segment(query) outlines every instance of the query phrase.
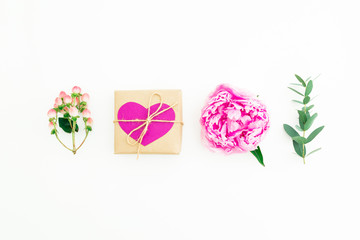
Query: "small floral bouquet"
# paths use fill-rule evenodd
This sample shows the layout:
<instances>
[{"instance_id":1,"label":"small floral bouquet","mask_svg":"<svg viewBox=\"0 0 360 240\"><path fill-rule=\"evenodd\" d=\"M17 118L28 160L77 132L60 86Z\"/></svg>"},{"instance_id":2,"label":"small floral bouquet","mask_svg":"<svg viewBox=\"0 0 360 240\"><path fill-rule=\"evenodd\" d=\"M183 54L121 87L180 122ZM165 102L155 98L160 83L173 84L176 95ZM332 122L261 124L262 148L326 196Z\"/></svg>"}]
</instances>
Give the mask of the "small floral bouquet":
<instances>
[{"instance_id":1,"label":"small floral bouquet","mask_svg":"<svg viewBox=\"0 0 360 240\"><path fill-rule=\"evenodd\" d=\"M89 98L90 100L89 94L86 93L82 94L81 92L81 88L77 86L73 86L71 96L66 94L64 91L61 91L59 95L60 96L55 99L55 103L53 108L49 110L47 114L49 118L49 127L51 131L51 134L55 135L58 141L67 149L76 154L77 150L82 146L87 138L89 132L92 131L92 127L93 121L91 117L91 112L87 109ZM81 117L85 125L85 137L78 147L76 147L75 140L75 133L79 131L78 121ZM66 133L72 134L72 148L66 146L60 139L58 133L58 124L61 129Z\"/></svg>"},{"instance_id":2,"label":"small floral bouquet","mask_svg":"<svg viewBox=\"0 0 360 240\"><path fill-rule=\"evenodd\" d=\"M269 115L264 104L257 99L247 94L238 91L226 85L219 85L216 89L210 96L205 106L202 111L200 122L202 126L202 134L206 144L210 149L219 150L225 153L232 153L236 152L241 153L250 152L256 157L260 164L264 165L262 153L258 145L269 128Z\"/></svg>"}]
</instances>

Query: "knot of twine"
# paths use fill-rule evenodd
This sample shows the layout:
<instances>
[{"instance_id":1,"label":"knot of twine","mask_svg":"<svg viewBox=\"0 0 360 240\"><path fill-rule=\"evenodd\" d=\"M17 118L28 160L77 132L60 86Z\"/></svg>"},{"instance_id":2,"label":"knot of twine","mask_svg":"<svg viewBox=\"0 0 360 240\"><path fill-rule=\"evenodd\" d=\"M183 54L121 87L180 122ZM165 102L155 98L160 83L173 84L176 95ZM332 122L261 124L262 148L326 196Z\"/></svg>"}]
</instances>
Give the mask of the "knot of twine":
<instances>
[{"instance_id":1,"label":"knot of twine","mask_svg":"<svg viewBox=\"0 0 360 240\"><path fill-rule=\"evenodd\" d=\"M167 108L164 109L160 111L161 108L163 104L161 95L157 93L154 93L150 96L149 101L148 107L147 118L145 119L139 119L119 120L114 120L114 123L121 122L145 122L140 125L134 129L128 134L127 135L127 143L130 145L138 145L137 152L137 160L139 157L141 146L142 141L144 137L148 130L149 124L152 122L174 123L179 123L183 126L183 121L168 120L164 120L152 119L155 117L167 111L177 105L177 103L175 103ZM160 103L156 111L151 114L150 113L150 109L152 100L155 95L159 97L160 101ZM140 129L143 128L144 126L144 128L139 137L135 142L131 142L131 134Z\"/></svg>"}]
</instances>

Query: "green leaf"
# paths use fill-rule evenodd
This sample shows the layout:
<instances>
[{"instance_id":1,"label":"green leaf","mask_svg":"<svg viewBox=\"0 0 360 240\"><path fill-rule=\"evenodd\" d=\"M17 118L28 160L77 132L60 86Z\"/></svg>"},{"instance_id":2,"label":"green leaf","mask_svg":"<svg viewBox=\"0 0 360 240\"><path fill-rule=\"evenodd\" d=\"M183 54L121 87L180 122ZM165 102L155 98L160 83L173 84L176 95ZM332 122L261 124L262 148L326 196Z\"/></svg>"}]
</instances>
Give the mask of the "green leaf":
<instances>
[{"instance_id":1,"label":"green leaf","mask_svg":"<svg viewBox=\"0 0 360 240\"><path fill-rule=\"evenodd\" d=\"M307 82L311 79L311 76L309 77L304 81Z\"/></svg>"},{"instance_id":2,"label":"green leaf","mask_svg":"<svg viewBox=\"0 0 360 240\"><path fill-rule=\"evenodd\" d=\"M303 102L296 100L291 100L296 103L303 104Z\"/></svg>"},{"instance_id":3,"label":"green leaf","mask_svg":"<svg viewBox=\"0 0 360 240\"><path fill-rule=\"evenodd\" d=\"M315 105L311 105L307 107L306 106L306 111L310 111L314 106ZM304 108L303 106L302 111L305 111L305 107Z\"/></svg>"},{"instance_id":4,"label":"green leaf","mask_svg":"<svg viewBox=\"0 0 360 240\"><path fill-rule=\"evenodd\" d=\"M283 124L283 127L287 134L291 137L299 136L299 134L295 129L290 126L286 124Z\"/></svg>"},{"instance_id":5,"label":"green leaf","mask_svg":"<svg viewBox=\"0 0 360 240\"><path fill-rule=\"evenodd\" d=\"M260 164L264 166L265 167L263 160L263 155L262 155L260 147L258 145L257 149L256 149L250 152L256 157L256 158Z\"/></svg>"},{"instance_id":6,"label":"green leaf","mask_svg":"<svg viewBox=\"0 0 360 240\"><path fill-rule=\"evenodd\" d=\"M307 120L306 114L302 111L298 110L299 118L299 124L302 130L303 129L304 131L304 126Z\"/></svg>"},{"instance_id":7,"label":"green leaf","mask_svg":"<svg viewBox=\"0 0 360 240\"><path fill-rule=\"evenodd\" d=\"M309 96L309 95L311 92L313 88L313 82L314 81L310 80L307 85L306 88L305 92L305 96Z\"/></svg>"},{"instance_id":8,"label":"green leaf","mask_svg":"<svg viewBox=\"0 0 360 240\"><path fill-rule=\"evenodd\" d=\"M75 122L66 118L59 117L58 119L59 121L59 126L67 133L71 133L72 131L72 127ZM77 133L79 130L79 128L77 124L76 123L75 130ZM70 121L72 121L71 123L70 125Z\"/></svg>"},{"instance_id":9,"label":"green leaf","mask_svg":"<svg viewBox=\"0 0 360 240\"><path fill-rule=\"evenodd\" d=\"M298 86L302 86L302 84L296 83L290 83L290 85Z\"/></svg>"},{"instance_id":10,"label":"green leaf","mask_svg":"<svg viewBox=\"0 0 360 240\"><path fill-rule=\"evenodd\" d=\"M56 130L54 129L52 129L51 134L52 135L56 133Z\"/></svg>"},{"instance_id":11,"label":"green leaf","mask_svg":"<svg viewBox=\"0 0 360 240\"><path fill-rule=\"evenodd\" d=\"M293 144L295 152L301 157L305 156L306 154L306 148L307 147L303 146L303 144L300 144L295 141L293 141ZM303 153L303 149L304 147L304 151Z\"/></svg>"},{"instance_id":12,"label":"green leaf","mask_svg":"<svg viewBox=\"0 0 360 240\"><path fill-rule=\"evenodd\" d=\"M70 114L69 113L65 113L64 116L64 118L69 118L70 116Z\"/></svg>"},{"instance_id":13,"label":"green leaf","mask_svg":"<svg viewBox=\"0 0 360 240\"><path fill-rule=\"evenodd\" d=\"M90 126L86 126L86 130L91 131L92 131L92 127Z\"/></svg>"},{"instance_id":14,"label":"green leaf","mask_svg":"<svg viewBox=\"0 0 360 240\"><path fill-rule=\"evenodd\" d=\"M304 95L293 88L289 87L288 86L289 89L302 96L304 96Z\"/></svg>"},{"instance_id":15,"label":"green leaf","mask_svg":"<svg viewBox=\"0 0 360 240\"><path fill-rule=\"evenodd\" d=\"M299 76L295 74L295 76L302 85L304 87L306 87L306 84L304 80Z\"/></svg>"},{"instance_id":16,"label":"green leaf","mask_svg":"<svg viewBox=\"0 0 360 240\"><path fill-rule=\"evenodd\" d=\"M310 99L310 97L309 96L305 96L305 98L303 100L303 104L305 104L309 103Z\"/></svg>"},{"instance_id":17,"label":"green leaf","mask_svg":"<svg viewBox=\"0 0 360 240\"><path fill-rule=\"evenodd\" d=\"M298 131L302 131L304 130L299 127L301 126L296 125L295 127Z\"/></svg>"},{"instance_id":18,"label":"green leaf","mask_svg":"<svg viewBox=\"0 0 360 240\"><path fill-rule=\"evenodd\" d=\"M323 130L324 126L322 126L316 129L309 135L307 139L307 143L311 142L319 133Z\"/></svg>"},{"instance_id":19,"label":"green leaf","mask_svg":"<svg viewBox=\"0 0 360 240\"><path fill-rule=\"evenodd\" d=\"M294 136L296 137L292 137L293 140L300 144L304 144L307 143L307 139L303 137L299 136Z\"/></svg>"},{"instance_id":20,"label":"green leaf","mask_svg":"<svg viewBox=\"0 0 360 240\"><path fill-rule=\"evenodd\" d=\"M311 116L311 117L307 119L307 121L304 126L304 130L308 130L312 125L314 121L318 115L316 112L315 114Z\"/></svg>"},{"instance_id":21,"label":"green leaf","mask_svg":"<svg viewBox=\"0 0 360 240\"><path fill-rule=\"evenodd\" d=\"M308 156L322 149L320 148L318 148L312 151L308 154L306 155Z\"/></svg>"}]
</instances>

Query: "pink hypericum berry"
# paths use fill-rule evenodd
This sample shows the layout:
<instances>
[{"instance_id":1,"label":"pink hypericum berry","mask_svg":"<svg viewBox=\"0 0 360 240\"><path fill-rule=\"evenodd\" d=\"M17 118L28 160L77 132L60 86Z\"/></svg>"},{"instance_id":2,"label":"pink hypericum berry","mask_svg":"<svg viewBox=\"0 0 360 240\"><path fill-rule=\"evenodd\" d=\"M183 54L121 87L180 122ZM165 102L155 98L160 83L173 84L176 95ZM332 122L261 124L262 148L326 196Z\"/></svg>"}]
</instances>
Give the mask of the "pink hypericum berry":
<instances>
[{"instance_id":1,"label":"pink hypericum berry","mask_svg":"<svg viewBox=\"0 0 360 240\"><path fill-rule=\"evenodd\" d=\"M52 121L51 123L50 121L49 125L48 125L50 130L53 130L55 127Z\"/></svg>"},{"instance_id":2,"label":"pink hypericum berry","mask_svg":"<svg viewBox=\"0 0 360 240\"><path fill-rule=\"evenodd\" d=\"M62 101L60 97L57 97L55 100L55 104L57 105L61 105L62 103Z\"/></svg>"},{"instance_id":3,"label":"pink hypericum berry","mask_svg":"<svg viewBox=\"0 0 360 240\"><path fill-rule=\"evenodd\" d=\"M68 107L64 107L63 110L60 111L60 113L64 114L69 111L69 108Z\"/></svg>"},{"instance_id":4,"label":"pink hypericum berry","mask_svg":"<svg viewBox=\"0 0 360 240\"><path fill-rule=\"evenodd\" d=\"M72 102L72 98L68 95L67 94L64 98L64 103L67 104Z\"/></svg>"},{"instance_id":5,"label":"pink hypericum berry","mask_svg":"<svg viewBox=\"0 0 360 240\"><path fill-rule=\"evenodd\" d=\"M60 98L63 98L68 95L63 91L61 91L59 95Z\"/></svg>"},{"instance_id":6,"label":"pink hypericum berry","mask_svg":"<svg viewBox=\"0 0 360 240\"><path fill-rule=\"evenodd\" d=\"M93 122L92 118L88 118L86 124L86 125L91 127L93 124Z\"/></svg>"},{"instance_id":7,"label":"pink hypericum berry","mask_svg":"<svg viewBox=\"0 0 360 240\"><path fill-rule=\"evenodd\" d=\"M55 108L59 107L58 106L55 102L54 107Z\"/></svg>"},{"instance_id":8,"label":"pink hypericum berry","mask_svg":"<svg viewBox=\"0 0 360 240\"><path fill-rule=\"evenodd\" d=\"M77 86L75 86L72 88L72 92L75 93L81 93L81 88Z\"/></svg>"},{"instance_id":9,"label":"pink hypericum berry","mask_svg":"<svg viewBox=\"0 0 360 240\"><path fill-rule=\"evenodd\" d=\"M90 98L90 97L88 93L84 93L81 97L81 101L86 102L88 102Z\"/></svg>"},{"instance_id":10,"label":"pink hypericum berry","mask_svg":"<svg viewBox=\"0 0 360 240\"><path fill-rule=\"evenodd\" d=\"M82 113L83 117L86 118L90 118L91 116L91 112L87 109L85 109Z\"/></svg>"},{"instance_id":11,"label":"pink hypericum berry","mask_svg":"<svg viewBox=\"0 0 360 240\"><path fill-rule=\"evenodd\" d=\"M69 109L69 112L70 116L74 116L72 117L77 116L78 116L79 112L78 114L78 109L76 107L72 107Z\"/></svg>"},{"instance_id":12,"label":"pink hypericum berry","mask_svg":"<svg viewBox=\"0 0 360 240\"><path fill-rule=\"evenodd\" d=\"M79 98L75 97L77 98L72 99L72 103L73 105L75 101L75 105L78 105L80 103Z\"/></svg>"},{"instance_id":13,"label":"pink hypericum berry","mask_svg":"<svg viewBox=\"0 0 360 240\"><path fill-rule=\"evenodd\" d=\"M50 109L47 114L49 118L55 118L56 116L56 111L54 109Z\"/></svg>"}]
</instances>

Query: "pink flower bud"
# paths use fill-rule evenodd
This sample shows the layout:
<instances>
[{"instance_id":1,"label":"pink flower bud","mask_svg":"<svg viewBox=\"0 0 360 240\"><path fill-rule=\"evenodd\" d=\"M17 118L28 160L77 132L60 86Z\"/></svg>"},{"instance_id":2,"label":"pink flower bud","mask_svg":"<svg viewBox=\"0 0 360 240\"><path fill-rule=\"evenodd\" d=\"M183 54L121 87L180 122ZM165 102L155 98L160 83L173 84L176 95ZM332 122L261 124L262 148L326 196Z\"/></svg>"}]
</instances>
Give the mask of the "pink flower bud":
<instances>
[{"instance_id":1,"label":"pink flower bud","mask_svg":"<svg viewBox=\"0 0 360 240\"><path fill-rule=\"evenodd\" d=\"M75 86L72 88L72 92L75 93L81 93L81 88L77 86Z\"/></svg>"},{"instance_id":2,"label":"pink flower bud","mask_svg":"<svg viewBox=\"0 0 360 240\"><path fill-rule=\"evenodd\" d=\"M56 116L56 111L54 109L50 109L47 114L49 118L55 118Z\"/></svg>"},{"instance_id":3,"label":"pink flower bud","mask_svg":"<svg viewBox=\"0 0 360 240\"><path fill-rule=\"evenodd\" d=\"M63 91L61 91L59 95L60 98L63 98L68 95Z\"/></svg>"},{"instance_id":4,"label":"pink flower bud","mask_svg":"<svg viewBox=\"0 0 360 240\"><path fill-rule=\"evenodd\" d=\"M91 127L93 124L93 122L92 118L88 118L86 124L86 125Z\"/></svg>"},{"instance_id":5,"label":"pink flower bud","mask_svg":"<svg viewBox=\"0 0 360 240\"><path fill-rule=\"evenodd\" d=\"M69 112L70 116L74 116L72 117L78 116L79 112L78 114L78 109L75 107L71 107L69 110Z\"/></svg>"},{"instance_id":6,"label":"pink flower bud","mask_svg":"<svg viewBox=\"0 0 360 240\"><path fill-rule=\"evenodd\" d=\"M62 101L60 97L57 97L55 100L55 104L57 105L61 105L62 103Z\"/></svg>"},{"instance_id":7,"label":"pink flower bud","mask_svg":"<svg viewBox=\"0 0 360 240\"><path fill-rule=\"evenodd\" d=\"M52 121L51 123L50 121L49 125L48 125L50 130L53 130L55 127Z\"/></svg>"},{"instance_id":8,"label":"pink flower bud","mask_svg":"<svg viewBox=\"0 0 360 240\"><path fill-rule=\"evenodd\" d=\"M86 118L90 118L91 116L91 112L87 109L85 109L82 113L83 117Z\"/></svg>"},{"instance_id":9,"label":"pink flower bud","mask_svg":"<svg viewBox=\"0 0 360 240\"><path fill-rule=\"evenodd\" d=\"M90 98L90 97L88 93L84 93L81 97L81 101L86 102L88 102Z\"/></svg>"},{"instance_id":10,"label":"pink flower bud","mask_svg":"<svg viewBox=\"0 0 360 240\"><path fill-rule=\"evenodd\" d=\"M66 95L66 97L65 95L63 99L65 104L71 103L72 102L72 98L68 95Z\"/></svg>"}]
</instances>

